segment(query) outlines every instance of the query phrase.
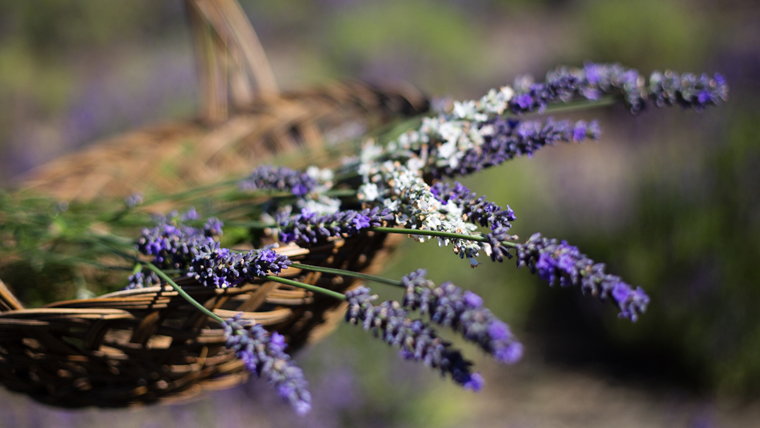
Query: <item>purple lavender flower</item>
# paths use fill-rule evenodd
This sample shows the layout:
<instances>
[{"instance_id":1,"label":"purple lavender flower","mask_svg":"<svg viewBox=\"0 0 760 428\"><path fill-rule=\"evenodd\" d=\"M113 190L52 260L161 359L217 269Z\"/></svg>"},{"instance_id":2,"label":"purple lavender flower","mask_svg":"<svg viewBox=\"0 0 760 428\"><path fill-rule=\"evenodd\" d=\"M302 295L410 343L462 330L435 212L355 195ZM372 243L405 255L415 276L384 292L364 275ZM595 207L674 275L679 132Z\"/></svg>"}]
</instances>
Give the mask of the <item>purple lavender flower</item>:
<instances>
[{"instance_id":1,"label":"purple lavender flower","mask_svg":"<svg viewBox=\"0 0 760 428\"><path fill-rule=\"evenodd\" d=\"M439 201L445 204L451 201L456 205L462 209L462 214L466 217L468 221L481 226L487 226L492 230L499 228L509 229L512 226L510 222L516 220L514 212L509 206L505 209L492 202L487 201L484 196L479 197L473 192L457 181L453 186L447 183L439 182L431 186L431 191Z\"/></svg>"},{"instance_id":2,"label":"purple lavender flower","mask_svg":"<svg viewBox=\"0 0 760 428\"><path fill-rule=\"evenodd\" d=\"M158 216L155 220L157 225L152 228L144 228L136 245L139 252L145 255L153 256L152 262L161 269L173 269L186 271L192 259L199 254L200 249L206 247L214 245L215 241L214 237L222 234L223 223L218 219L212 217L207 219L203 229L196 228L185 225L182 221L192 221L200 218L194 208L190 208L186 213L180 214L174 210L167 216ZM130 279L130 285L137 285L141 282L134 282Z\"/></svg>"},{"instance_id":3,"label":"purple lavender flower","mask_svg":"<svg viewBox=\"0 0 760 428\"><path fill-rule=\"evenodd\" d=\"M223 236L223 222L217 218L213 217L209 217L203 227L205 235L210 237L213 236Z\"/></svg>"},{"instance_id":4,"label":"purple lavender flower","mask_svg":"<svg viewBox=\"0 0 760 428\"><path fill-rule=\"evenodd\" d=\"M285 338L277 332L269 333L259 324L244 323L240 320L242 316L238 315L223 322L226 339L226 346L235 351L237 357L243 361L247 370L260 377L265 376L283 398L288 401L299 415L304 415L311 410L311 395L307 389L308 384L303 375L303 371L291 361L289 355L284 351L286 347Z\"/></svg>"},{"instance_id":5,"label":"purple lavender flower","mask_svg":"<svg viewBox=\"0 0 760 428\"><path fill-rule=\"evenodd\" d=\"M406 288L406 293L402 305L412 310L418 309L423 314L428 314L433 322L451 328L459 333L467 340L478 344L483 350L492 355L500 362L510 364L517 362L522 354L522 345L517 342L506 324L495 316L486 308L482 307L483 299L470 291L465 291L449 282L437 286L431 281L425 278L426 270L420 269L403 277L401 281Z\"/></svg>"},{"instance_id":6,"label":"purple lavender flower","mask_svg":"<svg viewBox=\"0 0 760 428\"><path fill-rule=\"evenodd\" d=\"M162 282L155 272L151 271L146 274L142 271L139 271L128 277L128 284L125 288L126 290L143 288L152 286L162 284Z\"/></svg>"},{"instance_id":7,"label":"purple lavender flower","mask_svg":"<svg viewBox=\"0 0 760 428\"><path fill-rule=\"evenodd\" d=\"M268 165L264 165L255 169L248 178L240 182L240 187L245 190L272 190L289 192L300 197L305 196L318 186L317 180L306 173L297 171L286 167L276 167Z\"/></svg>"},{"instance_id":8,"label":"purple lavender flower","mask_svg":"<svg viewBox=\"0 0 760 428\"><path fill-rule=\"evenodd\" d=\"M180 221L189 221L198 220L200 217L195 208L191 206L188 210L179 217Z\"/></svg>"},{"instance_id":9,"label":"purple lavender flower","mask_svg":"<svg viewBox=\"0 0 760 428\"><path fill-rule=\"evenodd\" d=\"M679 105L685 108L693 108L701 110L710 105L719 105L727 99L728 88L722 75L716 73L712 78L705 73L699 76L689 73L680 74L670 71L664 72L653 72L651 76L648 89L650 97L658 107L669 105Z\"/></svg>"},{"instance_id":10,"label":"purple lavender flower","mask_svg":"<svg viewBox=\"0 0 760 428\"><path fill-rule=\"evenodd\" d=\"M187 276L192 277L205 286L220 288L234 287L258 278L264 277L270 273L278 274L289 266L291 262L286 256L278 254L272 250L267 248L255 252L237 253L225 248L221 248L217 242L204 247L192 260Z\"/></svg>"},{"instance_id":11,"label":"purple lavender flower","mask_svg":"<svg viewBox=\"0 0 760 428\"><path fill-rule=\"evenodd\" d=\"M394 218L390 210L377 208L367 209L361 211L349 210L340 211L334 214L320 215L307 211L280 222L281 228L279 237L282 242L295 242L301 245L315 244L333 237L350 237L369 227L382 226L388 222L392 222Z\"/></svg>"},{"instance_id":12,"label":"purple lavender flower","mask_svg":"<svg viewBox=\"0 0 760 428\"><path fill-rule=\"evenodd\" d=\"M467 389L478 391L482 388L484 382L481 376L470 371L471 362L467 361L458 350L452 348L450 343L441 339L431 327L420 320L413 320L408 317L408 312L397 301L386 301L377 306L372 303L378 297L370 295L370 290L363 285L345 294L349 304L346 314L346 321L353 324L361 324L364 330L370 330L374 336L380 338L390 345L401 348L400 355L407 360L421 361L427 366L440 371L442 375L449 374L455 382Z\"/></svg>"},{"instance_id":13,"label":"purple lavender flower","mask_svg":"<svg viewBox=\"0 0 760 428\"><path fill-rule=\"evenodd\" d=\"M465 291L463 296L465 302L468 307L476 309L482 307L483 303L483 299L478 295L467 290Z\"/></svg>"},{"instance_id":14,"label":"purple lavender flower","mask_svg":"<svg viewBox=\"0 0 760 428\"><path fill-rule=\"evenodd\" d=\"M460 159L455 162L438 163L428 167L428 171L434 178L453 177L459 175L469 175L490 167L499 165L504 162L523 155L531 156L537 150L547 145L554 145L559 142L581 142L588 138L595 140L600 136L600 129L596 120L589 123L580 120L574 124L566 120L556 121L550 118L544 123L537 121L523 121L512 119L499 118L481 124L481 128L492 127L493 131L484 136L484 142L477 147L467 150ZM434 153L429 158L437 158ZM431 152L439 149L432 147Z\"/></svg>"},{"instance_id":15,"label":"purple lavender flower","mask_svg":"<svg viewBox=\"0 0 760 428\"><path fill-rule=\"evenodd\" d=\"M508 228L502 227L497 227L484 236L491 247L491 256L492 261L502 262L505 256L511 259L510 247L506 246L505 242L515 239L514 237L508 234Z\"/></svg>"},{"instance_id":16,"label":"purple lavender flower","mask_svg":"<svg viewBox=\"0 0 760 428\"><path fill-rule=\"evenodd\" d=\"M619 316L634 321L644 312L649 302L649 298L639 286L635 290L629 285L621 281L619 277L605 273L603 263L595 264L593 260L580 253L578 248L570 245L563 241L559 243L554 239L543 238L539 233L532 235L525 243L516 245L517 266L528 266L532 273L537 273L540 278L547 281L552 285L558 282L563 287L572 286L580 288L583 293L589 293L598 297L603 300L611 298L621 311Z\"/></svg>"},{"instance_id":17,"label":"purple lavender flower","mask_svg":"<svg viewBox=\"0 0 760 428\"><path fill-rule=\"evenodd\" d=\"M142 193L137 192L133 194L126 197L125 199L125 203L129 209L134 208L138 206L143 203L144 199L144 197Z\"/></svg>"},{"instance_id":18,"label":"purple lavender flower","mask_svg":"<svg viewBox=\"0 0 760 428\"><path fill-rule=\"evenodd\" d=\"M145 228L137 242L136 247L140 253L154 257L153 263L161 269L169 269L186 270L189 266L190 261L198 254L199 248L207 245L211 245L215 242L213 238L205 235L201 230L187 226L170 224L160 221L158 226L149 229Z\"/></svg>"},{"instance_id":19,"label":"purple lavender flower","mask_svg":"<svg viewBox=\"0 0 760 428\"><path fill-rule=\"evenodd\" d=\"M587 63L583 69L573 69L561 67L547 73L545 83L531 83L532 79L524 77L517 78L514 85L515 95L509 102L509 110L514 113L542 112L548 104L561 101L567 102L577 98L596 100L603 95L621 96L631 112L636 113L646 108L647 101L651 100L659 107L667 105L679 105L685 108L703 109L709 105L719 105L727 99L728 88L723 77L717 73L711 77L706 74L698 76L688 73L680 75L672 71L656 72L652 73L647 87L645 79L635 70L625 68L618 64L601 64Z\"/></svg>"}]
</instances>

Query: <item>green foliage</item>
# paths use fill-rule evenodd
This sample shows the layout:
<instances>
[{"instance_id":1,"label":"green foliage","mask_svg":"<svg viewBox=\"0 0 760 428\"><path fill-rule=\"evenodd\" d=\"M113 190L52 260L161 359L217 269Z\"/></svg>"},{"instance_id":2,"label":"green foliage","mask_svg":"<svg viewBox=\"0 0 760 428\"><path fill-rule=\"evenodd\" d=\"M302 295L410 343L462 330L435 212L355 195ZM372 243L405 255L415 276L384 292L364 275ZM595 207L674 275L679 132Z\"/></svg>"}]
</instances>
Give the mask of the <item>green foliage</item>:
<instances>
[{"instance_id":1,"label":"green foliage","mask_svg":"<svg viewBox=\"0 0 760 428\"><path fill-rule=\"evenodd\" d=\"M479 37L472 24L457 10L445 3L426 1L389 1L391 2L361 4L334 17L334 22L330 23L327 38L328 51L344 71L356 73L370 61L386 61L385 68L392 69L400 63L414 68L408 70L428 87L434 89L452 81L455 75L460 78L479 72L478 61L486 56L480 49Z\"/></svg>"},{"instance_id":2,"label":"green foliage","mask_svg":"<svg viewBox=\"0 0 760 428\"><path fill-rule=\"evenodd\" d=\"M582 36L580 46L587 59L597 61L612 61L636 65L640 69L667 68L684 68L693 67L705 51L709 37L702 22L702 18L689 2L674 0L642 0L636 1L614 0L590 0L577 11Z\"/></svg>"}]
</instances>

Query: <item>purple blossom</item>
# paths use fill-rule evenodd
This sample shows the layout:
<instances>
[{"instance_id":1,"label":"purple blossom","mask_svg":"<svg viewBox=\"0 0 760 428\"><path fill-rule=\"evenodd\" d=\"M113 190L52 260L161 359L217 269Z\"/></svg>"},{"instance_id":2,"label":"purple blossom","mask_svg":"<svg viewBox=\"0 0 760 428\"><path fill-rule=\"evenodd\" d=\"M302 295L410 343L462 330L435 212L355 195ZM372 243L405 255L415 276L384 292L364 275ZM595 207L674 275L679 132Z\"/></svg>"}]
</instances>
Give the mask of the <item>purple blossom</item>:
<instances>
[{"instance_id":1,"label":"purple blossom","mask_svg":"<svg viewBox=\"0 0 760 428\"><path fill-rule=\"evenodd\" d=\"M647 86L646 79L633 69L628 69L618 64L601 64L587 63L583 69L571 69L567 67L561 67L547 73L545 83L531 83L532 79L525 77L518 78L514 85L515 95L509 103L509 111L517 114L537 111L542 112L548 104L558 102L567 102L578 98L582 99L597 100L603 95L619 96L623 98L631 112L636 113L644 109L650 99L657 106L675 105L700 110L709 105L719 105L727 99L728 88L723 77L718 74L711 76L704 74L699 76L689 73L679 74L672 71L652 72Z\"/></svg>"},{"instance_id":2,"label":"purple blossom","mask_svg":"<svg viewBox=\"0 0 760 428\"><path fill-rule=\"evenodd\" d=\"M134 208L140 205L144 202L144 197L142 193L137 192L133 194L126 197L125 199L125 203L129 209Z\"/></svg>"},{"instance_id":3,"label":"purple blossom","mask_svg":"<svg viewBox=\"0 0 760 428\"><path fill-rule=\"evenodd\" d=\"M302 197L308 194L318 186L317 180L306 173L297 171L286 167L276 167L268 165L264 165L255 169L248 178L240 182L241 189L248 190L272 190L289 192L296 196Z\"/></svg>"},{"instance_id":4,"label":"purple blossom","mask_svg":"<svg viewBox=\"0 0 760 428\"><path fill-rule=\"evenodd\" d=\"M187 276L192 277L205 286L220 288L234 287L258 278L264 277L271 273L276 275L289 266L291 262L287 257L267 248L257 251L251 251L247 253L237 253L225 248L220 248L218 242L205 247L193 258Z\"/></svg>"},{"instance_id":5,"label":"purple blossom","mask_svg":"<svg viewBox=\"0 0 760 428\"><path fill-rule=\"evenodd\" d=\"M285 337L276 332L270 334L259 324L252 324L241 321L242 316L238 315L223 322L226 339L226 346L235 351L237 357L243 361L247 370L260 377L266 377L282 397L290 403L298 415L304 415L311 410L311 395L307 389L309 384L304 378L302 370L292 362L289 355L284 351L286 347Z\"/></svg>"},{"instance_id":6,"label":"purple blossom","mask_svg":"<svg viewBox=\"0 0 760 428\"><path fill-rule=\"evenodd\" d=\"M389 209L381 209L376 207L371 209L366 209L361 211L349 210L340 211L334 214L319 215L306 211L291 218L281 221L279 239L283 242L295 242L301 245L306 245L318 243L334 237L347 237L354 236L362 230L371 227L382 226L395 219Z\"/></svg>"},{"instance_id":7,"label":"purple blossom","mask_svg":"<svg viewBox=\"0 0 760 428\"><path fill-rule=\"evenodd\" d=\"M504 227L497 227L484 236L491 247L491 257L492 261L502 262L504 257L511 258L512 256L509 250L510 248L503 243L514 238L508 234L508 228Z\"/></svg>"},{"instance_id":8,"label":"purple blossom","mask_svg":"<svg viewBox=\"0 0 760 428\"><path fill-rule=\"evenodd\" d=\"M193 207L181 215L176 211L172 211L168 216L156 216L156 226L152 228L144 228L135 246L141 254L153 256L152 262L161 269L173 269L183 271L187 270L192 259L199 253L200 249L212 245L216 242L214 237L222 234L223 223L215 218L209 218L202 229L187 226L182 222L197 220L199 216ZM136 287L143 283L142 277L130 278L130 287Z\"/></svg>"},{"instance_id":9,"label":"purple blossom","mask_svg":"<svg viewBox=\"0 0 760 428\"><path fill-rule=\"evenodd\" d=\"M516 220L515 212L508 206L504 209L495 203L487 201L484 196L477 197L477 195L459 182L456 182L453 186L447 183L442 182L438 182L431 186L431 191L438 200L444 204L450 201L462 209L462 214L466 217L467 221L480 226L488 227L492 230L499 228L509 229L512 226L510 222Z\"/></svg>"},{"instance_id":10,"label":"purple blossom","mask_svg":"<svg viewBox=\"0 0 760 428\"><path fill-rule=\"evenodd\" d=\"M478 372L470 374L470 379L463 384L463 388L467 390L471 390L476 392L481 391L485 384L485 380Z\"/></svg>"},{"instance_id":11,"label":"purple blossom","mask_svg":"<svg viewBox=\"0 0 760 428\"><path fill-rule=\"evenodd\" d=\"M693 108L697 110L701 110L710 105L718 105L727 100L728 88L722 75L716 74L712 77L706 74L698 75L687 73L679 74L671 71L653 72L650 78L648 90L650 97L658 107L670 105L679 105L685 108Z\"/></svg>"},{"instance_id":12,"label":"purple blossom","mask_svg":"<svg viewBox=\"0 0 760 428\"><path fill-rule=\"evenodd\" d=\"M200 217L195 208L191 206L188 210L179 217L181 221L191 221L199 219Z\"/></svg>"},{"instance_id":13,"label":"purple blossom","mask_svg":"<svg viewBox=\"0 0 760 428\"><path fill-rule=\"evenodd\" d=\"M620 310L620 317L636 321L639 315L644 313L649 302L649 298L639 286L635 290L629 285L621 281L619 277L605 273L603 263L595 264L593 260L580 253L578 248L570 245L563 241L558 243L556 239L543 238L537 233L524 243L516 245L516 254L518 267L527 266L542 279L553 285L559 282L560 286L566 287L570 286L577 287L584 293L589 293L604 300L610 297Z\"/></svg>"},{"instance_id":14,"label":"purple blossom","mask_svg":"<svg viewBox=\"0 0 760 428\"><path fill-rule=\"evenodd\" d=\"M127 290L144 288L156 285L162 284L162 282L155 272L151 271L148 272L147 275L142 271L138 271L129 276L128 281L128 285L124 288Z\"/></svg>"},{"instance_id":15,"label":"purple blossom","mask_svg":"<svg viewBox=\"0 0 760 428\"><path fill-rule=\"evenodd\" d=\"M476 309L480 308L483 304L483 298L470 291L465 291L463 296L464 300L468 307Z\"/></svg>"},{"instance_id":16,"label":"purple blossom","mask_svg":"<svg viewBox=\"0 0 760 428\"><path fill-rule=\"evenodd\" d=\"M223 236L223 222L217 218L213 217L209 217L203 227L205 236Z\"/></svg>"},{"instance_id":17,"label":"purple blossom","mask_svg":"<svg viewBox=\"0 0 760 428\"><path fill-rule=\"evenodd\" d=\"M402 305L412 310L418 309L423 314L428 314L433 322L448 327L461 334L464 338L477 344L486 352L492 355L500 362L511 364L517 361L521 355L522 347L516 340L506 324L493 315L491 311L482 307L482 298L469 291L465 291L449 282L437 286L431 281L425 278L426 270L420 269L403 277L401 281L406 288L406 293Z\"/></svg>"},{"instance_id":18,"label":"purple blossom","mask_svg":"<svg viewBox=\"0 0 760 428\"><path fill-rule=\"evenodd\" d=\"M136 246L139 252L145 255L153 256L152 262L161 269L169 269L186 270L189 266L190 261L197 255L200 248L207 245L211 245L215 242L213 238L205 235L201 230L187 226L170 224L159 222L158 226L151 228L144 228Z\"/></svg>"},{"instance_id":19,"label":"purple blossom","mask_svg":"<svg viewBox=\"0 0 760 428\"><path fill-rule=\"evenodd\" d=\"M364 330L370 330L374 336L380 338L390 345L401 348L400 356L405 359L423 362L426 366L439 370L442 375L449 374L455 382L467 389L478 391L483 387L484 382L481 376L470 371L471 362L467 361L458 350L452 348L450 343L440 338L435 331L427 324L418 319L414 320L408 317L408 312L398 301L386 301L377 306L372 303L377 297L370 294L370 289L361 286L356 289L345 294L349 304L346 314L346 321L353 324L361 324Z\"/></svg>"},{"instance_id":20,"label":"purple blossom","mask_svg":"<svg viewBox=\"0 0 760 428\"><path fill-rule=\"evenodd\" d=\"M511 332L508 326L505 322L497 320L489 324L488 329L488 334L492 340L501 340L507 338L511 336Z\"/></svg>"},{"instance_id":21,"label":"purple blossom","mask_svg":"<svg viewBox=\"0 0 760 428\"><path fill-rule=\"evenodd\" d=\"M506 364L513 364L517 362L522 358L524 350L522 344L518 342L513 342L508 345L495 351L494 356L497 360L502 362Z\"/></svg>"},{"instance_id":22,"label":"purple blossom","mask_svg":"<svg viewBox=\"0 0 760 428\"><path fill-rule=\"evenodd\" d=\"M539 121L522 121L514 119L505 119L500 117L481 124L481 128L487 126L493 127L493 132L485 135L483 143L477 147L467 150L459 160L454 164L450 162L428 166L428 171L434 178L453 177L459 175L469 175L487 168L499 165L504 162L523 155L531 156L537 150L548 145L554 145L559 142L581 142L588 138L595 140L599 137L601 132L598 123L594 121L587 123L583 121L579 121L574 124L567 120L556 121L550 118L543 123ZM431 154L431 160L437 157ZM435 146L432 150L438 150Z\"/></svg>"}]
</instances>

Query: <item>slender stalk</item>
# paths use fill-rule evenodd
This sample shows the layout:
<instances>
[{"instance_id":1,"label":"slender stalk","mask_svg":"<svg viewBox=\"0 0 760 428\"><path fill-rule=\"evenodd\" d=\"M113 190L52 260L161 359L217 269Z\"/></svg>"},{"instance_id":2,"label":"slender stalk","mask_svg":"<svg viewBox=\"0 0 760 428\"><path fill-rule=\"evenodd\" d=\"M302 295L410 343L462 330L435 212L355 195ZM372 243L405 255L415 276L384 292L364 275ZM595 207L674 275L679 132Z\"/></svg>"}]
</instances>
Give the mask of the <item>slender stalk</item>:
<instances>
[{"instance_id":1,"label":"slender stalk","mask_svg":"<svg viewBox=\"0 0 760 428\"><path fill-rule=\"evenodd\" d=\"M340 293L320 287L292 280L271 275L268 275L263 278L271 281L293 286L314 292L326 295L343 301L347 300L346 296Z\"/></svg>"},{"instance_id":2,"label":"slender stalk","mask_svg":"<svg viewBox=\"0 0 760 428\"><path fill-rule=\"evenodd\" d=\"M236 184L240 181L240 178L219 183L215 183L210 185L197 187L189 190L173 194L156 196L148 200L145 201L140 205L145 206L150 205L154 203L166 201L174 201L184 199L198 193L225 187Z\"/></svg>"},{"instance_id":3,"label":"slender stalk","mask_svg":"<svg viewBox=\"0 0 760 428\"><path fill-rule=\"evenodd\" d=\"M269 223L257 221L225 221L225 227L242 227L254 229L259 229L276 228L279 226L276 224Z\"/></svg>"},{"instance_id":4,"label":"slender stalk","mask_svg":"<svg viewBox=\"0 0 760 428\"><path fill-rule=\"evenodd\" d=\"M484 235L467 235L448 232L429 230L412 229L404 228L382 227L371 227L366 229L368 230L383 233L393 233L413 235L421 235L455 239L460 239L481 242L488 242ZM510 241L502 241L501 243L506 246L515 247L518 245L514 242Z\"/></svg>"},{"instance_id":5,"label":"slender stalk","mask_svg":"<svg viewBox=\"0 0 760 428\"><path fill-rule=\"evenodd\" d=\"M365 274L346 270L324 267L310 265L299 263L291 263L290 267L306 270L340 275L357 278L384 284L401 287L402 283L399 281L373 275Z\"/></svg>"},{"instance_id":6,"label":"slender stalk","mask_svg":"<svg viewBox=\"0 0 760 428\"><path fill-rule=\"evenodd\" d=\"M158 275L162 279L168 283L177 293L192 305L206 315L218 322L223 323L225 319L223 319L202 305L194 299L177 284L165 273L159 268L150 262L140 261L143 264Z\"/></svg>"},{"instance_id":7,"label":"slender stalk","mask_svg":"<svg viewBox=\"0 0 760 428\"><path fill-rule=\"evenodd\" d=\"M560 113L604 107L619 103L622 98L615 96L605 96L595 100L580 100L563 103L556 103L548 105L542 113L527 113L530 114L539 114L543 115L548 114ZM504 114L507 117L520 117L525 115Z\"/></svg>"},{"instance_id":8,"label":"slender stalk","mask_svg":"<svg viewBox=\"0 0 760 428\"><path fill-rule=\"evenodd\" d=\"M486 238L482 236L459 234L456 233L428 230L387 227L371 227L366 230L384 233L391 233L415 235L433 236L437 237L468 240L480 242L487 242Z\"/></svg>"}]
</instances>

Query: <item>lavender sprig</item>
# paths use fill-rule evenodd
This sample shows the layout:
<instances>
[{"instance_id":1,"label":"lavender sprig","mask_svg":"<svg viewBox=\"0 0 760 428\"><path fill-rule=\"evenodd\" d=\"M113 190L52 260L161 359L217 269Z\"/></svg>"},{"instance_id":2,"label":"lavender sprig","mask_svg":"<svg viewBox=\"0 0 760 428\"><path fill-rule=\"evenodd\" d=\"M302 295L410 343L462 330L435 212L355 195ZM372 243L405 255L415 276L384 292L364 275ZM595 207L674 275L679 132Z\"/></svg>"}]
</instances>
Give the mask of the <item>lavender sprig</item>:
<instances>
[{"instance_id":1,"label":"lavender sprig","mask_svg":"<svg viewBox=\"0 0 760 428\"><path fill-rule=\"evenodd\" d=\"M394 220L389 210L376 207L371 209L365 209L360 211L352 210L340 211L334 214L319 215L308 210L304 210L299 214L291 218L281 220L279 238L282 242L295 242L301 245L308 245L318 243L334 237L351 237L368 228L383 225Z\"/></svg>"},{"instance_id":2,"label":"lavender sprig","mask_svg":"<svg viewBox=\"0 0 760 428\"><path fill-rule=\"evenodd\" d=\"M509 229L511 226L511 221L515 221L516 217L514 212L509 206L505 209L495 203L487 201L484 196L479 197L465 186L458 182L453 185L443 182L439 182L431 186L431 192L441 203L446 204L451 201L462 210L462 214L466 220L484 227L488 227L492 230L499 228Z\"/></svg>"},{"instance_id":3,"label":"lavender sprig","mask_svg":"<svg viewBox=\"0 0 760 428\"><path fill-rule=\"evenodd\" d=\"M719 105L727 99L728 88L723 77L717 73L713 76L703 74L699 76L689 73L679 74L672 71L652 72L647 86L646 79L637 70L625 68L619 64L603 64L587 63L582 69L561 67L547 73L545 82L535 84L530 76L518 77L513 86L515 94L509 101L509 111L518 114L536 111L542 112L550 102L566 102L578 98L596 100L605 95L621 96L632 113L637 113L645 108L650 99L659 107L670 105L679 105L685 108L703 109L709 105Z\"/></svg>"},{"instance_id":4,"label":"lavender sprig","mask_svg":"<svg viewBox=\"0 0 760 428\"><path fill-rule=\"evenodd\" d=\"M216 242L214 236L221 236L223 223L219 219L209 218L202 229L191 227L181 223L183 221L194 220L199 217L193 208L180 216L177 212L173 212L167 217L161 217L157 218L155 227L142 229L141 237L137 240L136 247L141 254L153 256L152 262L162 269L187 270L192 259L198 254L200 249L206 246L212 245Z\"/></svg>"},{"instance_id":5,"label":"lavender sprig","mask_svg":"<svg viewBox=\"0 0 760 428\"><path fill-rule=\"evenodd\" d=\"M363 285L345 294L349 304L346 314L346 321L353 324L361 324L364 330L370 330L374 336L380 338L390 345L401 348L400 355L406 360L422 361L425 365L434 369L438 369L443 376L449 374L455 382L467 389L478 391L482 389L484 381L480 373L472 373L470 369L472 363L466 360L459 351L451 347L450 343L440 338L430 326L420 320L413 320L408 317L408 312L397 301L386 301L377 306L372 303L377 297L370 294L370 290Z\"/></svg>"},{"instance_id":6,"label":"lavender sprig","mask_svg":"<svg viewBox=\"0 0 760 428\"><path fill-rule=\"evenodd\" d=\"M521 122L509 119L509 115L544 111L548 104L582 99L596 101L606 95L622 99L633 113L642 111L650 100L657 106L674 105L701 110L710 105L721 105L728 97L728 87L720 74L709 75L680 74L670 71L652 73L649 83L636 70L624 68L618 64L599 64L587 63L583 69L562 67L548 73L545 82L535 84L531 78L524 76L516 79L514 87L505 86L498 90L494 89L477 101L454 102L453 112L425 119L419 129L407 132L383 149L369 145L360 156L359 173L370 170L372 162L394 161L402 163L411 170L424 168L433 178L469 174L500 163L522 154L530 155L538 148L561 141L578 141L599 136L599 129L595 122L588 124L581 121L572 125L566 121L555 122L550 120L544 125L534 122Z\"/></svg>"},{"instance_id":7,"label":"lavender sprig","mask_svg":"<svg viewBox=\"0 0 760 428\"><path fill-rule=\"evenodd\" d=\"M257 167L246 179L241 181L239 185L242 190L273 190L289 192L297 196L305 196L317 187L319 183L317 179L305 172L301 172L285 167L276 167L268 165Z\"/></svg>"},{"instance_id":8,"label":"lavender sprig","mask_svg":"<svg viewBox=\"0 0 760 428\"><path fill-rule=\"evenodd\" d=\"M136 207L140 205L144 202L144 196L142 193L138 192L130 195L124 198L124 201L127 207L127 208L131 209Z\"/></svg>"},{"instance_id":9,"label":"lavender sprig","mask_svg":"<svg viewBox=\"0 0 760 428\"><path fill-rule=\"evenodd\" d=\"M152 271L147 273L147 275L142 271L138 271L130 275L128 279L128 284L125 288L125 290L145 288L155 285L159 285L162 283L159 277Z\"/></svg>"},{"instance_id":10,"label":"lavender sprig","mask_svg":"<svg viewBox=\"0 0 760 428\"><path fill-rule=\"evenodd\" d=\"M479 125L478 131L482 139L482 143L462 151L448 154L446 145L432 146L425 170L435 178L462 176L469 175L487 168L499 165L504 162L523 155L532 156L534 152L548 145L554 145L559 142L582 142L588 138L596 141L601 133L598 123L594 121L588 123L579 120L574 124L567 120L555 121L550 118L543 124L539 121L521 121L514 119L497 118Z\"/></svg>"},{"instance_id":11,"label":"lavender sprig","mask_svg":"<svg viewBox=\"0 0 760 428\"><path fill-rule=\"evenodd\" d=\"M437 286L431 281L425 278L426 270L420 269L403 277L401 281L406 288L406 292L403 302L403 306L413 310L419 309L422 314L428 314L433 322L451 328L459 333L467 340L476 343L485 351L494 356L497 361L508 364L513 364L522 357L523 347L514 337L507 324L500 320L487 309L483 307L483 299L476 294L469 291L464 291L450 282Z\"/></svg>"},{"instance_id":12,"label":"lavender sprig","mask_svg":"<svg viewBox=\"0 0 760 428\"><path fill-rule=\"evenodd\" d=\"M421 176L419 169L412 169L396 162L387 161L370 167L366 172L365 184L358 189L358 195L364 195L364 199L369 200L368 194L374 192L376 198L369 203L381 204L392 213L396 225L403 229L420 230L420 234L409 232L412 237L421 242L431 238L426 232L454 234L468 238L479 236L475 231L477 226L466 221L463 215L464 209L452 200L443 203ZM467 258L473 267L478 265L477 258L481 251L491 255L491 246L487 243L469 239L446 237L442 234L438 236L439 246L452 244L454 253L461 258Z\"/></svg>"},{"instance_id":13,"label":"lavender sprig","mask_svg":"<svg viewBox=\"0 0 760 428\"><path fill-rule=\"evenodd\" d=\"M281 397L288 401L299 415L304 415L311 410L311 395L307 389L308 383L304 378L302 370L291 361L289 355L284 351L287 345L283 336L276 332L270 334L259 324L243 323L240 315L238 315L223 322L226 339L226 346L235 351L237 357L242 360L247 370L260 377L266 377L271 385L275 387Z\"/></svg>"},{"instance_id":14,"label":"lavender sprig","mask_svg":"<svg viewBox=\"0 0 760 428\"><path fill-rule=\"evenodd\" d=\"M234 252L228 249L220 247L218 243L213 243L202 248L192 260L187 276L192 277L205 286L220 288L234 287L258 278L263 278L271 273L276 275L289 266L291 262L286 256L277 253L269 248L249 252L244 254Z\"/></svg>"},{"instance_id":15,"label":"lavender sprig","mask_svg":"<svg viewBox=\"0 0 760 428\"><path fill-rule=\"evenodd\" d=\"M569 245L566 241L559 242L555 239L547 239L536 233L529 238L525 243L515 244L517 263L518 267L528 266L532 273L537 273L539 277L553 285L559 281L560 286L565 287L572 286L580 288L583 293L589 293L603 300L610 299L617 305L620 311L619 317L636 321L639 315L644 313L650 300L641 287L633 288L618 277L604 272L605 266L601 263L596 263L581 253L577 247Z\"/></svg>"}]
</instances>

